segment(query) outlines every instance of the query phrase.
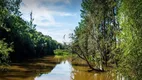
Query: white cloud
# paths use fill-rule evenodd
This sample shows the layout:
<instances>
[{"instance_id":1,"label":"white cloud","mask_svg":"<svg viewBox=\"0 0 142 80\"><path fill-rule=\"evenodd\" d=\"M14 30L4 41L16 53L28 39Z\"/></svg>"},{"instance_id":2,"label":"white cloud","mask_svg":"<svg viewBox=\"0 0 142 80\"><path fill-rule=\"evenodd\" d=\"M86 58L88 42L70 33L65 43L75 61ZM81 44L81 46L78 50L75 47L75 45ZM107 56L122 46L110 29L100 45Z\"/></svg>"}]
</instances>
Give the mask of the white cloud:
<instances>
[{"instance_id":1,"label":"white cloud","mask_svg":"<svg viewBox=\"0 0 142 80\"><path fill-rule=\"evenodd\" d=\"M41 20L46 19L49 21L45 24L43 25L49 26L54 25L58 25L61 23L56 22L53 16L57 15L60 16L74 16L77 14L74 14L66 12L54 11L47 8L49 7L40 6L39 8L40 2L41 1L51 2L54 3L61 2L68 3L69 5L70 1L71 0L23 0L23 3L26 5L21 6L20 10L23 14L23 18L27 20L29 20L29 16L31 11L33 12L33 16L35 19L34 23L38 24L36 25L41 25L41 23L42 25ZM58 6L55 7L58 9Z\"/></svg>"},{"instance_id":2,"label":"white cloud","mask_svg":"<svg viewBox=\"0 0 142 80\"><path fill-rule=\"evenodd\" d=\"M65 42L70 42L69 35L69 34L73 32L73 30L69 29L55 29L57 30L47 28L43 29L45 28L38 27L37 30L38 31L43 32L41 33L46 34L52 36L53 39L58 40L58 42L62 43ZM64 37L65 34L65 39Z\"/></svg>"},{"instance_id":3,"label":"white cloud","mask_svg":"<svg viewBox=\"0 0 142 80\"><path fill-rule=\"evenodd\" d=\"M59 2L63 2L64 4L68 4L68 6L71 2L71 0L21 0L24 2L21 2L25 5L21 5L20 10L23 14L22 16L24 19L29 21L30 17L30 13L31 11L33 12L34 24L38 25L37 26L37 30L43 33L43 34L51 36L52 38L60 42L66 41L69 42L68 34L72 32L71 30L67 28L67 26L72 26L69 24L58 22L56 21L54 17L57 16L63 16L61 17L70 16L76 16L76 14L71 13L67 12L63 12L59 10L54 10L56 9L62 9L65 7L63 6L54 6L55 9L53 10L46 6L41 6L41 2L44 1L49 3L50 4L54 4ZM61 30L54 29L53 27L62 27L60 28ZM66 38L66 40L63 39L63 37L64 35L68 36ZM52 26L52 30L50 29ZM63 26L64 28L64 29L62 28ZM75 27L74 25L73 27ZM66 29L65 27L66 26Z\"/></svg>"},{"instance_id":4,"label":"white cloud","mask_svg":"<svg viewBox=\"0 0 142 80\"><path fill-rule=\"evenodd\" d=\"M41 1L50 3L54 4L60 2L68 4L70 4L71 0L35 0L38 2L43 2ZM28 1L29 0L27 0L27 1Z\"/></svg>"}]
</instances>

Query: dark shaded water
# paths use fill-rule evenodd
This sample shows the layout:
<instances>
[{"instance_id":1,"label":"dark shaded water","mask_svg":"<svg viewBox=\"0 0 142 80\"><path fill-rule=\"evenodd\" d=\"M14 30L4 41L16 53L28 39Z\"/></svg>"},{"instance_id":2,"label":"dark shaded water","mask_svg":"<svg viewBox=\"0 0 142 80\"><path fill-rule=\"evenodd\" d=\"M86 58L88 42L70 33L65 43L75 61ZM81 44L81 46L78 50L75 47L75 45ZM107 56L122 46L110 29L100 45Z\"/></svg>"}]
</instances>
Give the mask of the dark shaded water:
<instances>
[{"instance_id":1,"label":"dark shaded water","mask_svg":"<svg viewBox=\"0 0 142 80\"><path fill-rule=\"evenodd\" d=\"M88 72L88 68L89 69L86 65L84 61L80 60L76 60L72 62L72 58L71 57L67 58L62 58L51 56L49 57L45 57L40 59L32 60L28 60L28 62L16 63L12 63L11 66L8 67L8 71L6 72L0 72L0 80L124 80L123 78L118 75L117 75L111 71L101 73L95 72Z\"/></svg>"}]
</instances>

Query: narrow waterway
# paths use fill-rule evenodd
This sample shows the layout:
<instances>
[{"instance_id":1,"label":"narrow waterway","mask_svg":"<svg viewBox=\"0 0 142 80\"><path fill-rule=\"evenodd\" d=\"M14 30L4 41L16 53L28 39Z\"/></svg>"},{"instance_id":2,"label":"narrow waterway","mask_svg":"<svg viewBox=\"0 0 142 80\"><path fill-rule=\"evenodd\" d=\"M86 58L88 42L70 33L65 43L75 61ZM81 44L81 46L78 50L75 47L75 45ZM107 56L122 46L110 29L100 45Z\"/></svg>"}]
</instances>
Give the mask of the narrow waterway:
<instances>
[{"instance_id":1,"label":"narrow waterway","mask_svg":"<svg viewBox=\"0 0 142 80\"><path fill-rule=\"evenodd\" d=\"M9 66L7 71L0 72L0 80L122 80L124 79L120 77L111 71L103 72L104 73L92 72L88 72L88 67L85 63L85 62L79 59L77 60L72 61L72 59L71 57L65 58L63 58L51 56L50 57L46 57L38 59L31 60L25 61L27 62L17 63L12 63L11 66Z\"/></svg>"}]
</instances>

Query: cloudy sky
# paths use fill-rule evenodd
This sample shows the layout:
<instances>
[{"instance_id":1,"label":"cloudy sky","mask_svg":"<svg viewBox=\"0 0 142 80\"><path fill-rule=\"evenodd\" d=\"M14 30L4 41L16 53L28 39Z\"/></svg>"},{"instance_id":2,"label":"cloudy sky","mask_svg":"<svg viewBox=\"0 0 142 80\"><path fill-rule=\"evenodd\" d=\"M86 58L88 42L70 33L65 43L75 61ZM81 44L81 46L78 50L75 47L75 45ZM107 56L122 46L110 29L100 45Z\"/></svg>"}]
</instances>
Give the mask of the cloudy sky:
<instances>
[{"instance_id":1,"label":"cloudy sky","mask_svg":"<svg viewBox=\"0 0 142 80\"><path fill-rule=\"evenodd\" d=\"M51 37L59 42L63 42L64 41L69 42L68 34L73 32L74 28L78 25L78 23L80 20L80 14L81 4L81 0L23 0L21 4L20 11L23 13L22 18L28 21L30 20L30 14L31 10L33 12L34 24L38 25L37 26L36 29L46 35L50 35ZM66 35L65 39L63 39L63 36Z\"/></svg>"}]
</instances>

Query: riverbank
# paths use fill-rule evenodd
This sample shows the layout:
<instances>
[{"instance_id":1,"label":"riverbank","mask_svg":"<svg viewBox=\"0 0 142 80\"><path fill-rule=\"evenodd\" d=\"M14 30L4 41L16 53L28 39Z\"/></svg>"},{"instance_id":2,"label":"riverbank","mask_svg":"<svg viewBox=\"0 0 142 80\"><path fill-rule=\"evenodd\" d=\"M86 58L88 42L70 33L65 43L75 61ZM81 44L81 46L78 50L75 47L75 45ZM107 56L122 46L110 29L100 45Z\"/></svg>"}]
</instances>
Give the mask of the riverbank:
<instances>
[{"instance_id":1,"label":"riverbank","mask_svg":"<svg viewBox=\"0 0 142 80\"><path fill-rule=\"evenodd\" d=\"M86 63L86 62L78 58L72 61L73 58L69 56L64 57L58 56L47 56L47 57L36 59L31 59L27 61L29 62L15 63L11 63L10 66L8 66L6 71L4 71L0 72L0 79L3 80L7 79L10 80L41 80L42 77L42 80L55 80L57 78L60 80L62 77L62 80L114 80L117 76L114 71L100 72L88 72L89 68ZM67 74L69 75L66 75Z\"/></svg>"}]
</instances>

